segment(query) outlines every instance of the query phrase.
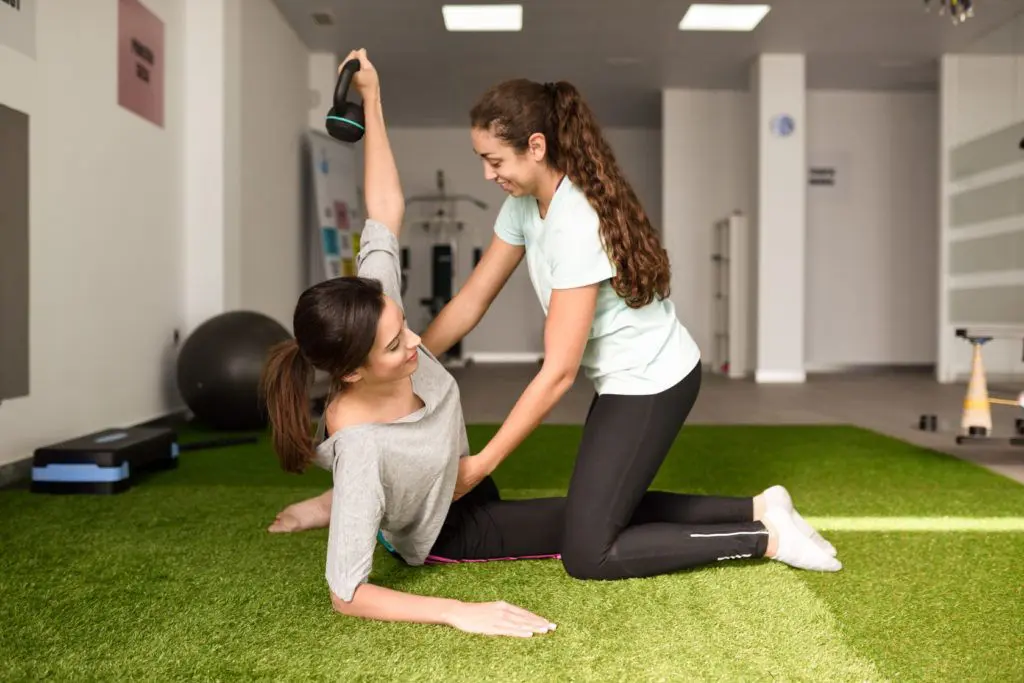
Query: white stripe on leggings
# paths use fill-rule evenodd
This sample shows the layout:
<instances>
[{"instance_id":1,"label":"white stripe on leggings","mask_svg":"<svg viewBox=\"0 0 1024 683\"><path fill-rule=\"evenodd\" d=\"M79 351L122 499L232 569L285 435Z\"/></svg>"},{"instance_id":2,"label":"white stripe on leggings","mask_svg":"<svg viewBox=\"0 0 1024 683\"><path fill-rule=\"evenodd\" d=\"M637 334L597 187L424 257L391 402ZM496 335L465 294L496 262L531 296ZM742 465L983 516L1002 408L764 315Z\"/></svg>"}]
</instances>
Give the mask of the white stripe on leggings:
<instances>
[{"instance_id":1,"label":"white stripe on leggings","mask_svg":"<svg viewBox=\"0 0 1024 683\"><path fill-rule=\"evenodd\" d=\"M699 538L724 537L744 535L768 535L768 530L761 530L759 531L735 532L724 533L694 534L690 534L691 538Z\"/></svg>"}]
</instances>

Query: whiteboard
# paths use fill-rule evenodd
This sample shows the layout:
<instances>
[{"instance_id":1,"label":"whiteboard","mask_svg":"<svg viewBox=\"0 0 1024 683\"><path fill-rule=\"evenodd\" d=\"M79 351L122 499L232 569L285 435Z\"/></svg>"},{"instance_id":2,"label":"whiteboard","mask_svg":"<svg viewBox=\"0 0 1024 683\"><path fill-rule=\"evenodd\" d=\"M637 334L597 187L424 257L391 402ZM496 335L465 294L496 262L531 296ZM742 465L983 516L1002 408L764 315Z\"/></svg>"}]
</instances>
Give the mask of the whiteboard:
<instances>
[{"instance_id":1,"label":"whiteboard","mask_svg":"<svg viewBox=\"0 0 1024 683\"><path fill-rule=\"evenodd\" d=\"M359 248L359 239L365 215L362 200L357 154L353 145L341 142L315 130L309 130L306 136L304 147L307 206L306 211L307 239L309 257L307 282L308 286L331 278L356 274L355 258Z\"/></svg>"}]
</instances>

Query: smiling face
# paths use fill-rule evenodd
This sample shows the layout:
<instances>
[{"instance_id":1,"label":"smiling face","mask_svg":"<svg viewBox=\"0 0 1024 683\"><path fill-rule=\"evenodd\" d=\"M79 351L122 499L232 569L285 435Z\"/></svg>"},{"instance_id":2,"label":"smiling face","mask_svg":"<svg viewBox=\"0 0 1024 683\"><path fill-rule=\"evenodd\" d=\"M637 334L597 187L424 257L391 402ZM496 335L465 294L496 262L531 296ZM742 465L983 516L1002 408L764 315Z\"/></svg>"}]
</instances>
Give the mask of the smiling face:
<instances>
[{"instance_id":1,"label":"smiling face","mask_svg":"<svg viewBox=\"0 0 1024 683\"><path fill-rule=\"evenodd\" d=\"M485 179L496 182L506 193L516 197L534 194L546 168L546 147L544 135L537 133L530 136L526 150L518 154L513 147L496 136L488 129L472 128L471 135L474 152L483 159Z\"/></svg>"},{"instance_id":2,"label":"smiling face","mask_svg":"<svg viewBox=\"0 0 1024 683\"><path fill-rule=\"evenodd\" d=\"M357 373L361 381L374 384L383 384L400 380L411 375L418 365L418 348L421 338L407 327L405 317L400 307L393 300L384 296L384 307L379 320L373 346L364 364Z\"/></svg>"}]
</instances>

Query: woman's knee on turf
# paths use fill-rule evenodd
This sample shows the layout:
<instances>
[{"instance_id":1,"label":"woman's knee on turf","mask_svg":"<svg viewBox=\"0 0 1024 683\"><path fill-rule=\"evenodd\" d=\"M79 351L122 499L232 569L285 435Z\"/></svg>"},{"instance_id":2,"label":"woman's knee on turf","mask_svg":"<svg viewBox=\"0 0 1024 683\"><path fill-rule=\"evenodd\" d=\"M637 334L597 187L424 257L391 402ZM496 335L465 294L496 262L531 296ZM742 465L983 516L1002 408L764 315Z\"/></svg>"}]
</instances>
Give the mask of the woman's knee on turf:
<instances>
[{"instance_id":1,"label":"woman's knee on turf","mask_svg":"<svg viewBox=\"0 0 1024 683\"><path fill-rule=\"evenodd\" d=\"M610 557L617 533L615 529L599 522L600 517L592 510L586 510L568 503L565 515L561 555L563 567L569 576L581 580L598 580L616 578L614 564Z\"/></svg>"},{"instance_id":2,"label":"woman's knee on turf","mask_svg":"<svg viewBox=\"0 0 1024 683\"><path fill-rule=\"evenodd\" d=\"M583 546L575 546L571 543L566 545L561 554L562 564L567 574L573 578L580 580L600 580L612 578L609 574L607 563L607 554L599 549Z\"/></svg>"}]
</instances>

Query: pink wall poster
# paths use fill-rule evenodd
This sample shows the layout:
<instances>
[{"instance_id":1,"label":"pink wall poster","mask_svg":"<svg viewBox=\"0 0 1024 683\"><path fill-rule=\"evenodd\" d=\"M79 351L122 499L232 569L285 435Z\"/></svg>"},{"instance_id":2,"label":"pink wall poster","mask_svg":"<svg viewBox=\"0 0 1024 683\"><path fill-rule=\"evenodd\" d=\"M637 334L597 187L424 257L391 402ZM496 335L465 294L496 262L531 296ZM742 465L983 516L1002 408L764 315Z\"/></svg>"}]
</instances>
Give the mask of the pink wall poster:
<instances>
[{"instance_id":1,"label":"pink wall poster","mask_svg":"<svg viewBox=\"0 0 1024 683\"><path fill-rule=\"evenodd\" d=\"M121 106L134 112L158 126L164 127L164 23L142 4L140 0L119 0L118 33L118 101Z\"/></svg>"}]
</instances>

